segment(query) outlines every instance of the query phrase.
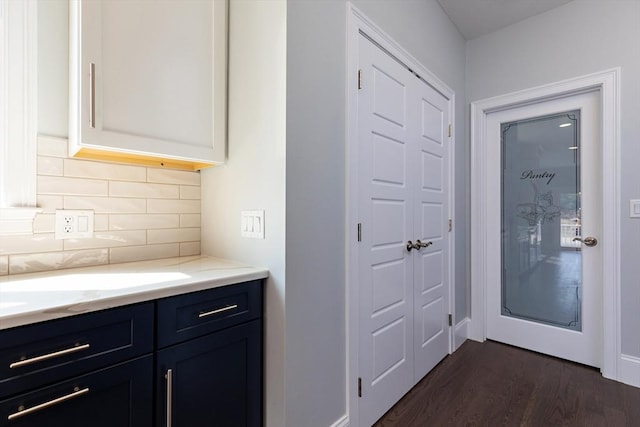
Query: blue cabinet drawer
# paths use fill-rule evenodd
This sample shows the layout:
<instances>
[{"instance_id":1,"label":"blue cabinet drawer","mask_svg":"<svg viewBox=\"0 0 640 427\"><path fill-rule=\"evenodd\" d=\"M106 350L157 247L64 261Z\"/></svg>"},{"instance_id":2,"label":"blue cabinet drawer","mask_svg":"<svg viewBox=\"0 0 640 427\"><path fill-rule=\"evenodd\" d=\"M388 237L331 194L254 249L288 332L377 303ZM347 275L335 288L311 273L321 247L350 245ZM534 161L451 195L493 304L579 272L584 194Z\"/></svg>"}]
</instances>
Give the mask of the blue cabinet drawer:
<instances>
[{"instance_id":1,"label":"blue cabinet drawer","mask_svg":"<svg viewBox=\"0 0 640 427\"><path fill-rule=\"evenodd\" d=\"M236 285L216 288L158 300L157 305L157 347L162 348L261 317L262 309L262 280L257 280Z\"/></svg>"},{"instance_id":2,"label":"blue cabinet drawer","mask_svg":"<svg viewBox=\"0 0 640 427\"><path fill-rule=\"evenodd\" d=\"M145 354L153 352L153 334L154 306L152 302L86 314L0 331L0 398L52 383Z\"/></svg>"},{"instance_id":3,"label":"blue cabinet drawer","mask_svg":"<svg viewBox=\"0 0 640 427\"><path fill-rule=\"evenodd\" d=\"M4 400L0 399L0 427L152 427L153 399L153 355L148 355L130 361L66 380L49 386L36 389Z\"/></svg>"}]
</instances>

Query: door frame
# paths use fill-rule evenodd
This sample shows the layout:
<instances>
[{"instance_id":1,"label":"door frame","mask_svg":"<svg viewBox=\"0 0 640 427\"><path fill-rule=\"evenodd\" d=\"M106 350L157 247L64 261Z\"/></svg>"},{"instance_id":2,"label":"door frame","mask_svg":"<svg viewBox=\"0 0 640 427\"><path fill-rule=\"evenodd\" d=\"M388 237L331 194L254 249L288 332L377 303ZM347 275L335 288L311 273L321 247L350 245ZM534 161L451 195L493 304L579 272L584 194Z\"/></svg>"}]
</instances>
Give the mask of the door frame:
<instances>
[{"instance_id":1,"label":"door frame","mask_svg":"<svg viewBox=\"0 0 640 427\"><path fill-rule=\"evenodd\" d=\"M358 42L361 32L406 67L414 71L430 86L449 100L449 114L452 130L455 130L455 92L404 49L350 2L347 2L347 66L346 71L347 111L346 160L346 191L346 269L345 273L346 289L346 319L347 323L346 338L347 360L347 415L333 426L351 425L355 427L359 425L358 384L359 363L358 358L359 343L358 336L359 332L358 309L359 287L357 225L359 221L358 210L358 77ZM449 311L455 320L455 269L453 258L455 251L455 227L448 233L449 253L447 264L449 275ZM449 184L448 197L450 218L455 218L454 190L455 164L454 158L455 148L455 132L452 131L449 141ZM449 354L455 350L455 324L449 328Z\"/></svg>"},{"instance_id":2,"label":"door frame","mask_svg":"<svg viewBox=\"0 0 640 427\"><path fill-rule=\"evenodd\" d=\"M506 109L548 101L585 92L596 91L600 93L600 113L601 123L603 190L602 235L602 277L607 279L607 286L603 286L602 302L603 324L601 373L604 377L619 380L619 363L621 354L620 335L620 271L618 262L620 250L620 178L619 174L620 156L620 67L482 100L471 103L471 216L471 315L469 327L469 338L481 342L486 340L486 320L487 258L486 237L487 209L486 196L488 189L486 168L487 160L486 122L488 114Z\"/></svg>"}]
</instances>

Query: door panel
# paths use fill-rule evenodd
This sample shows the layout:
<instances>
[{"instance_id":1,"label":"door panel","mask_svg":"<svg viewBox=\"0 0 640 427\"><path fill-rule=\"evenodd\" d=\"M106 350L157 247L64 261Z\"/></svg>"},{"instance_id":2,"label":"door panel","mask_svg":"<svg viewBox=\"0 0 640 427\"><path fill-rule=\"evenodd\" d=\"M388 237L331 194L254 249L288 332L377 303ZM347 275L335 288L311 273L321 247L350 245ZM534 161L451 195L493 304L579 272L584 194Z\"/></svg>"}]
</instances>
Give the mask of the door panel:
<instances>
[{"instance_id":1,"label":"door panel","mask_svg":"<svg viewBox=\"0 0 640 427\"><path fill-rule=\"evenodd\" d=\"M413 195L407 181L410 157L408 151L410 132L408 126L406 89L411 77L407 70L364 38L360 37L359 51L365 86L359 91L358 108L359 133L358 150L360 218L363 230L359 255L360 289L359 314L360 325L359 346L360 376L362 380L362 397L359 408L361 425L371 425L379 418L413 386L413 259L406 254L406 242L411 236L414 210L409 204Z\"/></svg>"},{"instance_id":2,"label":"door panel","mask_svg":"<svg viewBox=\"0 0 640 427\"><path fill-rule=\"evenodd\" d=\"M445 143L445 128L449 122L449 103L447 99L419 79L415 79L413 88L416 94L416 111L420 113L417 118L419 137L415 138L415 150L412 156L415 160L414 211L414 237L429 245L419 250L414 256L415 261L414 276L414 310L416 314L415 344L414 348L415 358L414 378L416 382L426 375L433 367L449 353L448 317L449 309L449 290L448 265L443 261L449 258L448 233L449 204L448 199L449 184L448 157L448 148Z\"/></svg>"},{"instance_id":3,"label":"door panel","mask_svg":"<svg viewBox=\"0 0 640 427\"><path fill-rule=\"evenodd\" d=\"M487 338L500 341L593 366L601 366L602 314L598 296L602 295L600 246L584 247L577 239L589 236L599 237L601 228L601 171L599 165L599 148L598 92L592 92L489 114L487 124L487 141L492 141L488 174L490 191L497 200L491 203L492 209L488 216L489 254L487 301Z\"/></svg>"},{"instance_id":4,"label":"door panel","mask_svg":"<svg viewBox=\"0 0 640 427\"><path fill-rule=\"evenodd\" d=\"M359 42L359 59L363 83L358 95L358 216L362 226L362 237L358 251L359 293L359 375L362 381L362 395L359 401L360 425L370 426L388 410L449 352L449 339L447 318L449 307L448 254L448 147L443 123L449 123L449 101L362 35ZM408 240L429 242L429 246L408 250L407 244Z\"/></svg>"}]
</instances>

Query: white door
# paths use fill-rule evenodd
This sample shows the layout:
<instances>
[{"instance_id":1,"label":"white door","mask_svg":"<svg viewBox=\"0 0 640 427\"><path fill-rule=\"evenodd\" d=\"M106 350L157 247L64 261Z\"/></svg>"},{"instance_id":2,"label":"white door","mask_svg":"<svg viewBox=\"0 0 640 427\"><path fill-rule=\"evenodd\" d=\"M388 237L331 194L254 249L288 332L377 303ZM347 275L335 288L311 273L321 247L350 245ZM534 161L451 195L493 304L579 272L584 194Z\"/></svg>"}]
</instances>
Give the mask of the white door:
<instances>
[{"instance_id":1,"label":"white door","mask_svg":"<svg viewBox=\"0 0 640 427\"><path fill-rule=\"evenodd\" d=\"M487 115L488 164L487 169L489 192L487 223L488 234L487 299L487 338L597 367L602 363L601 260L601 246L597 244L602 230L601 208L602 204L601 137L599 114L599 92L591 92L497 112Z\"/></svg>"},{"instance_id":2,"label":"white door","mask_svg":"<svg viewBox=\"0 0 640 427\"><path fill-rule=\"evenodd\" d=\"M360 426L370 426L389 409L449 351L447 331L448 295L448 241L445 228L448 220L448 148L444 133L444 123L448 123L448 101L420 80L405 67L361 35L359 41L359 62L362 73L362 87L358 95L358 214L363 231L358 253L359 287L359 366L362 395L359 401ZM409 240L414 245L419 239L426 247L407 247Z\"/></svg>"},{"instance_id":3,"label":"white door","mask_svg":"<svg viewBox=\"0 0 640 427\"><path fill-rule=\"evenodd\" d=\"M413 236L427 246L414 253L414 311L415 315L414 332L415 369L414 377L416 383L449 353L449 328L448 324L449 302L449 242L448 231L449 209L449 138L446 132L449 121L449 107L447 99L420 80L414 77L413 82L415 89L417 103L412 103L412 111L417 114L418 136L414 137L415 147L410 154L415 166L411 184L414 189L414 221Z\"/></svg>"}]
</instances>

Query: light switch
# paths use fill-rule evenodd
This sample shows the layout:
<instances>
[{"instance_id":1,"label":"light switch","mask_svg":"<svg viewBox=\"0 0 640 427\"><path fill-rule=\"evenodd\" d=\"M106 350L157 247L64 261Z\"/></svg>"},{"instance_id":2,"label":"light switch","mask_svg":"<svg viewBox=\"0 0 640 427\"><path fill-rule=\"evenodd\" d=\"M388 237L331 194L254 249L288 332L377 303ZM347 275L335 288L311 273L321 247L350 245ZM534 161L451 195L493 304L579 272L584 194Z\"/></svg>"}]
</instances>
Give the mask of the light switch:
<instances>
[{"instance_id":1,"label":"light switch","mask_svg":"<svg viewBox=\"0 0 640 427\"><path fill-rule=\"evenodd\" d=\"M264 210L255 210L251 211L241 211L241 236L251 238L264 239Z\"/></svg>"},{"instance_id":2,"label":"light switch","mask_svg":"<svg viewBox=\"0 0 640 427\"><path fill-rule=\"evenodd\" d=\"M633 200L634 199L630 200L630 218L640 218L640 200L637 199Z\"/></svg>"}]
</instances>

